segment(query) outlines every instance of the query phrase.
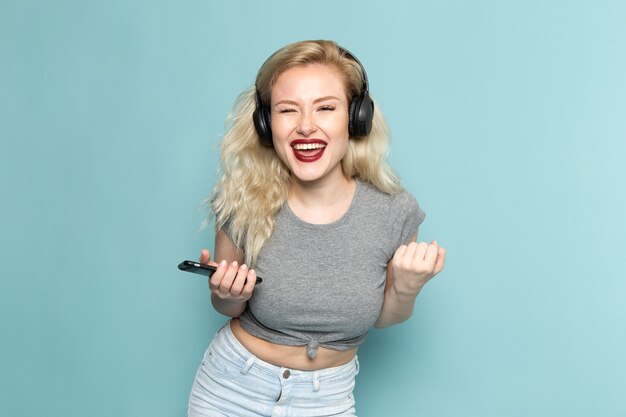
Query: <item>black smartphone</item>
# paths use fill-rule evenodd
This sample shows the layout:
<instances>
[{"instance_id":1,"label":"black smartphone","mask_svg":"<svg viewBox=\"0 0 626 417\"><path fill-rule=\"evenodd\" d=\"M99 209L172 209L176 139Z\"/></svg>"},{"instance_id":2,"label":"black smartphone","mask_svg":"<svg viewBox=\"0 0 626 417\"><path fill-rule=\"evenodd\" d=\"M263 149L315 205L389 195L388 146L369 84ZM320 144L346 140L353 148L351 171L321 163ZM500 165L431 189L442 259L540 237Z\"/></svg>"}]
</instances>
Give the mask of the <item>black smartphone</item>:
<instances>
[{"instance_id":1,"label":"black smartphone","mask_svg":"<svg viewBox=\"0 0 626 417\"><path fill-rule=\"evenodd\" d=\"M183 271L190 272L203 275L209 277L211 277L217 268L214 266L197 262L195 261L185 260L178 265L178 269ZM262 282L262 278L257 276L255 285Z\"/></svg>"}]
</instances>

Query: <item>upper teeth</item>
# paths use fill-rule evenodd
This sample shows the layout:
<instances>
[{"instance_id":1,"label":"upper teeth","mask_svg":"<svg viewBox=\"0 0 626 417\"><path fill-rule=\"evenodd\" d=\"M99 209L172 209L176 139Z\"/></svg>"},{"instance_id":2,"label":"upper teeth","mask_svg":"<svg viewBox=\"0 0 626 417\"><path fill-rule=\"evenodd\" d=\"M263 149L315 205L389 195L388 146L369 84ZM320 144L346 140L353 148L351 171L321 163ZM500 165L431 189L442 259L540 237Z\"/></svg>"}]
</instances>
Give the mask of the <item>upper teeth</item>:
<instances>
[{"instance_id":1,"label":"upper teeth","mask_svg":"<svg viewBox=\"0 0 626 417\"><path fill-rule=\"evenodd\" d=\"M319 149L325 147L325 145L320 143L311 143L307 144L297 144L293 145L293 148L297 150L304 150Z\"/></svg>"}]
</instances>

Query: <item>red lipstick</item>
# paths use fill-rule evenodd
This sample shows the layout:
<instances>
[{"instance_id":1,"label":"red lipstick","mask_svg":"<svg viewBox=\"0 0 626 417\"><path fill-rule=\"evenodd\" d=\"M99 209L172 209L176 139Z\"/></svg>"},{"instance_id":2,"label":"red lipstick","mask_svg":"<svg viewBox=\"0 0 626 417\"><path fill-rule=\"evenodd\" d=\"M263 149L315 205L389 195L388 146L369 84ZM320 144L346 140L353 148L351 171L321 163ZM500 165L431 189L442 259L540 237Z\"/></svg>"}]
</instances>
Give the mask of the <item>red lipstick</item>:
<instances>
[{"instance_id":1,"label":"red lipstick","mask_svg":"<svg viewBox=\"0 0 626 417\"><path fill-rule=\"evenodd\" d=\"M292 141L290 145L294 153L296 159L301 162L309 163L317 161L323 156L327 143L320 139L297 139Z\"/></svg>"}]
</instances>

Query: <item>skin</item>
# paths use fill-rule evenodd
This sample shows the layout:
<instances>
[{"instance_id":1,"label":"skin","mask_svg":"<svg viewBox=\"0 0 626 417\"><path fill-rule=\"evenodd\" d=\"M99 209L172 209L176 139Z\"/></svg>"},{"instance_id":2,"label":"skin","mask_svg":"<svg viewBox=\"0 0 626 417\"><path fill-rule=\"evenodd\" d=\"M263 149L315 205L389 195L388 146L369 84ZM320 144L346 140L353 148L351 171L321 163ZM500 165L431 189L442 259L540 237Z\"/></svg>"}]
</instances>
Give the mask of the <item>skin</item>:
<instances>
[{"instance_id":1,"label":"skin","mask_svg":"<svg viewBox=\"0 0 626 417\"><path fill-rule=\"evenodd\" d=\"M308 64L289 69L279 76L271 92L271 116L275 150L292 174L287 202L294 213L305 222L320 224L330 223L342 217L351 203L355 190L355 180L344 175L340 163L346 154L348 146L348 102L342 77L334 67L318 64ZM241 328L236 317L242 314L254 290L256 272L243 264L244 253L237 249L222 229L216 233L215 258L223 260L218 264L212 262L209 250L203 249L200 258L201 262L216 265L218 269L209 281L212 303L216 311L235 319L230 323L234 334L243 345L259 358L276 365L296 369L310 370L327 368L347 363L355 356L356 349L340 351L320 347L314 360L307 357L305 347L277 345L252 336ZM416 242L417 233L410 242L399 247L388 264L383 306L375 326L381 328L405 321L411 316L416 297L427 282L443 269L446 250L436 243ZM294 143L314 143L324 147L320 158L303 162L294 149ZM308 151L307 155L315 155L319 151Z\"/></svg>"}]
</instances>

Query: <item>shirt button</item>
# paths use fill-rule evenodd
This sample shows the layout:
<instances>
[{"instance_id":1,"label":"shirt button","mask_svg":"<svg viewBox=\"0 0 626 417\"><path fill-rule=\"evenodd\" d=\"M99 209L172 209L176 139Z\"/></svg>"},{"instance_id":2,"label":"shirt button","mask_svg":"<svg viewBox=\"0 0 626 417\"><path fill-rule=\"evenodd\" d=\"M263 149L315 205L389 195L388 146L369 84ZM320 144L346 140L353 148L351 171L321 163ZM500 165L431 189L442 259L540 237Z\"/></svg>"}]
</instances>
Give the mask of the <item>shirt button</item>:
<instances>
[{"instance_id":1,"label":"shirt button","mask_svg":"<svg viewBox=\"0 0 626 417\"><path fill-rule=\"evenodd\" d=\"M285 370L282 375L284 379L288 379L290 376L290 372L289 370Z\"/></svg>"}]
</instances>

